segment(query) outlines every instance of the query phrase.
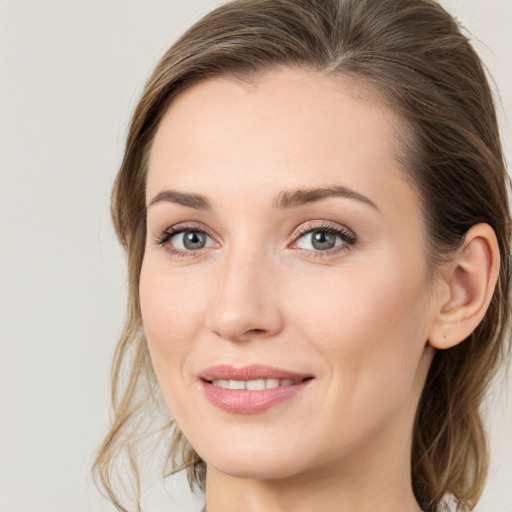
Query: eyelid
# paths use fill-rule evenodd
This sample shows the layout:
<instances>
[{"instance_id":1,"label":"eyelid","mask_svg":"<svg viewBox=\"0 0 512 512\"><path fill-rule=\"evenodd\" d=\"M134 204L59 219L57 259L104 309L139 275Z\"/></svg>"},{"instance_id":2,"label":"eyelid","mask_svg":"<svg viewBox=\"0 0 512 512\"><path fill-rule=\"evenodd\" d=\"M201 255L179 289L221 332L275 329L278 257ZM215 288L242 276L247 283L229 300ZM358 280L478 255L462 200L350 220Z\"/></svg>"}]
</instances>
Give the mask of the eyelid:
<instances>
[{"instance_id":1,"label":"eyelid","mask_svg":"<svg viewBox=\"0 0 512 512\"><path fill-rule=\"evenodd\" d=\"M202 225L198 225L194 223L187 223L185 222L174 225L168 227L159 234L154 240L154 244L160 246L167 246L168 242L174 237L179 234L189 231L199 232L203 233L217 244L216 238L211 234L209 229ZM186 251L172 248L173 251L184 253L196 253L201 249L194 251Z\"/></svg>"},{"instance_id":2,"label":"eyelid","mask_svg":"<svg viewBox=\"0 0 512 512\"><path fill-rule=\"evenodd\" d=\"M353 231L342 225L324 220L319 221L311 221L295 230L292 243L287 246L291 248L302 252L311 254L315 257L325 257L347 250L356 243L357 238ZM198 257L203 251L203 249L211 249L212 247L204 247L194 250L177 249L169 243L176 235L189 231L194 231L203 233L212 240L218 247L218 243L207 227L203 225L199 225L193 222L184 222L166 228L154 241L155 245L163 246L170 254L182 257ZM330 249L320 250L310 249L306 249L299 247L294 247L299 239L316 231L323 231L331 233L343 240L341 244L336 245Z\"/></svg>"},{"instance_id":3,"label":"eyelid","mask_svg":"<svg viewBox=\"0 0 512 512\"><path fill-rule=\"evenodd\" d=\"M348 251L351 247L355 245L357 241L357 237L353 231L344 226L324 220L319 224L310 224L305 226L301 226L295 233L291 248L307 253L308 257L322 258L337 255L341 255L341 253ZM305 236L315 232L316 231L331 233L340 239L343 242L331 248L323 250L319 249L307 249L297 246L298 241Z\"/></svg>"},{"instance_id":4,"label":"eyelid","mask_svg":"<svg viewBox=\"0 0 512 512\"><path fill-rule=\"evenodd\" d=\"M314 224L315 221L306 224L305 226L303 225L296 229L292 236L293 236L294 241L304 235L310 233L314 231L324 231L331 232L335 234L339 234L344 236L348 241L355 242L357 239L357 237L353 231L345 226L330 221L322 220L320 224Z\"/></svg>"}]
</instances>

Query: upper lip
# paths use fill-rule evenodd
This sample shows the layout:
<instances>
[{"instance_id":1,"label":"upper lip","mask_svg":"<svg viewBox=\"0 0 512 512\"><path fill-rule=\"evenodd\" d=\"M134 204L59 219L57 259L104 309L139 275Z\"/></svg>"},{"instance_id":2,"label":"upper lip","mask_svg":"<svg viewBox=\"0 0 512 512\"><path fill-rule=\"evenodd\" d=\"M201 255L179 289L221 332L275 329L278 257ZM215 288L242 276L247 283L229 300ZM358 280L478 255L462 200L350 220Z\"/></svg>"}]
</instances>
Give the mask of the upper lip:
<instances>
[{"instance_id":1,"label":"upper lip","mask_svg":"<svg viewBox=\"0 0 512 512\"><path fill-rule=\"evenodd\" d=\"M210 367L200 372L199 378L206 381L211 381L219 379L228 380L248 380L271 379L290 379L296 381L301 381L307 378L314 377L310 374L306 374L266 365L258 364L254 364L242 367L237 367L227 364L222 364Z\"/></svg>"}]
</instances>

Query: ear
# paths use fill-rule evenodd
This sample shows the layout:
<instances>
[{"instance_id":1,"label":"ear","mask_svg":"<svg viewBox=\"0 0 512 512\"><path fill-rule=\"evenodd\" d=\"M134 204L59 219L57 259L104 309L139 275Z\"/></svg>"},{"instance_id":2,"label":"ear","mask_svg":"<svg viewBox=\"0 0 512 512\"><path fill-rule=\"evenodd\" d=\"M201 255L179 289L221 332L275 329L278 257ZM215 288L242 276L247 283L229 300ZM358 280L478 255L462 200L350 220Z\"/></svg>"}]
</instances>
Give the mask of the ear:
<instances>
[{"instance_id":1,"label":"ear","mask_svg":"<svg viewBox=\"0 0 512 512\"><path fill-rule=\"evenodd\" d=\"M446 349L452 347L466 339L476 328L483 319L492 298L499 274L500 262L499 248L494 230L487 224L480 223L470 228L466 234L463 245L457 252L455 256L441 271L442 275L436 308L436 316L429 335L429 344L439 349Z\"/></svg>"}]
</instances>

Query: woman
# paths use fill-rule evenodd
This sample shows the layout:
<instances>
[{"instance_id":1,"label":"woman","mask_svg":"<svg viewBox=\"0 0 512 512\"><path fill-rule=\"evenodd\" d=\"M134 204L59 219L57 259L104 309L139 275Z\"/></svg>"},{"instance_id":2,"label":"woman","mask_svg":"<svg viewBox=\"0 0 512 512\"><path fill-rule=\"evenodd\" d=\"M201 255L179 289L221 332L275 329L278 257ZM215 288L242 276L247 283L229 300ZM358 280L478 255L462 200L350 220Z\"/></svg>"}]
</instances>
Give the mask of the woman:
<instances>
[{"instance_id":1,"label":"woman","mask_svg":"<svg viewBox=\"0 0 512 512\"><path fill-rule=\"evenodd\" d=\"M132 119L124 159L112 193L115 228L128 255L130 300L126 325L117 349L113 375L114 424L95 461L96 475L119 510L126 510L115 489L115 459L124 450L138 483L141 434L157 431L151 411L164 403L170 414L160 432L166 446L168 474L186 468L190 483L206 490L207 512L347 510L411 511L472 510L483 490L488 462L485 433L479 409L490 380L504 357L509 314L509 258L510 222L506 191L508 184L491 93L481 63L454 20L432 0L234 0L204 17L167 51L149 79Z\"/></svg>"}]
</instances>

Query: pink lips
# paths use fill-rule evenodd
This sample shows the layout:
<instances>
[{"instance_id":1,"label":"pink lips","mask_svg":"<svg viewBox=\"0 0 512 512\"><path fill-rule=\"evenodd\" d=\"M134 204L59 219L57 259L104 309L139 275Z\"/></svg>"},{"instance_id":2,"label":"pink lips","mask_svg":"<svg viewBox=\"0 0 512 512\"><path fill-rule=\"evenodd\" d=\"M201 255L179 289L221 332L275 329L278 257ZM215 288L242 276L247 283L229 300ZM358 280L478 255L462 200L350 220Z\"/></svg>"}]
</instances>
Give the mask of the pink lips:
<instances>
[{"instance_id":1,"label":"pink lips","mask_svg":"<svg viewBox=\"0 0 512 512\"><path fill-rule=\"evenodd\" d=\"M299 373L264 365L252 365L241 368L236 368L230 365L218 365L208 368L199 374L203 390L207 399L216 406L228 412L243 414L252 414L264 411L280 403L297 395L313 380L312 375ZM228 389L212 384L213 380L231 380L244 381L262 379L275 379L279 380L288 379L295 382L291 385L258 390L236 389Z\"/></svg>"}]
</instances>

